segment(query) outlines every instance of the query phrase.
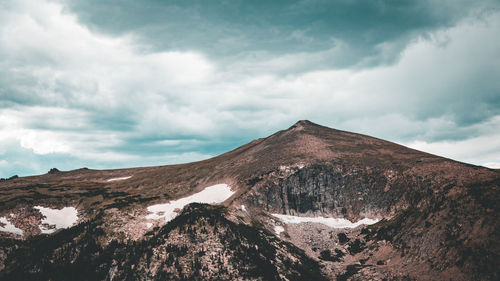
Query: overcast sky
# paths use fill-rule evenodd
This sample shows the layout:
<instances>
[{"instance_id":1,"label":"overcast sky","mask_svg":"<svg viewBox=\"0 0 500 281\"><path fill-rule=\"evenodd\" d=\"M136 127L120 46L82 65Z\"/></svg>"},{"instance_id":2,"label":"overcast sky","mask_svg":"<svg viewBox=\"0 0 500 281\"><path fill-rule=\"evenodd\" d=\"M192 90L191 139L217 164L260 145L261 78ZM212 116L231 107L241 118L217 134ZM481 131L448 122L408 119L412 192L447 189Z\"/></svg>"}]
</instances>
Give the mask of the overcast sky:
<instances>
[{"instance_id":1,"label":"overcast sky","mask_svg":"<svg viewBox=\"0 0 500 281\"><path fill-rule=\"evenodd\" d=\"M301 118L326 126L370 135L457 160L492 167L500 167L500 1L424 0L411 1L383 0L226 1L44 0L1 0L0 5L0 177L46 173L52 166L64 170L80 168L113 168L170 164L205 159L235 148L252 140L287 128Z\"/></svg>"}]
</instances>

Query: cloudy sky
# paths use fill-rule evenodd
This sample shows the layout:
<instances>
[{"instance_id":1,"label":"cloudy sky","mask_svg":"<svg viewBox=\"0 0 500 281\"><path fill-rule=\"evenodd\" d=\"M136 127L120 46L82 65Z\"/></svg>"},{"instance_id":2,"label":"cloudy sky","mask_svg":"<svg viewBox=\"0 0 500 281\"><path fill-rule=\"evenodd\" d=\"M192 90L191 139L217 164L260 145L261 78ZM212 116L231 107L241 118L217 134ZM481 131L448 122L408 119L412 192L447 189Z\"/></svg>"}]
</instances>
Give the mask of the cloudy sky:
<instances>
[{"instance_id":1,"label":"cloudy sky","mask_svg":"<svg viewBox=\"0 0 500 281\"><path fill-rule=\"evenodd\" d=\"M64 170L80 168L114 168L178 163L205 159L290 126L301 118L334 128L367 134L461 161L500 168L500 1L430 0L378 0L228 1L40 0L1 0L0 5L0 177L46 173L52 166Z\"/></svg>"}]
</instances>

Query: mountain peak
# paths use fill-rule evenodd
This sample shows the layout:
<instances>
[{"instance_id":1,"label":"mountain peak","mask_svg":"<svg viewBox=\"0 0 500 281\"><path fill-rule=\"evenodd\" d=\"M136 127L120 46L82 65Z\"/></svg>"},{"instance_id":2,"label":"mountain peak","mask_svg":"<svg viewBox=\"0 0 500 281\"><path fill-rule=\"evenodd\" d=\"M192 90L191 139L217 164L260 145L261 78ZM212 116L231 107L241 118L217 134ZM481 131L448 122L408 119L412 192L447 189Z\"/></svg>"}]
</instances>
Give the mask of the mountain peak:
<instances>
[{"instance_id":1,"label":"mountain peak","mask_svg":"<svg viewBox=\"0 0 500 281\"><path fill-rule=\"evenodd\" d=\"M293 125L288 129L300 129L313 126L319 126L319 125L312 122L308 120L299 120Z\"/></svg>"}]
</instances>

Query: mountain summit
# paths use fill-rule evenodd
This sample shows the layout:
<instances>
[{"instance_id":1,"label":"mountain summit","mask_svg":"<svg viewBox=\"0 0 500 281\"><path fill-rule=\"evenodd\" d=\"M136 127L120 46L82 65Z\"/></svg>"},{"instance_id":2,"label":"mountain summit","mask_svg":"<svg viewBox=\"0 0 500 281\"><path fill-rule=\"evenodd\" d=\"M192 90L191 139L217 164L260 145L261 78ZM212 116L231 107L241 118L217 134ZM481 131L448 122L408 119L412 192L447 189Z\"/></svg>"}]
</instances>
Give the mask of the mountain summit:
<instances>
[{"instance_id":1,"label":"mountain summit","mask_svg":"<svg viewBox=\"0 0 500 281\"><path fill-rule=\"evenodd\" d=\"M332 129L302 119L287 129L254 141L211 159L186 164L112 170L82 169L0 181L0 280L66 280L72 276L82 280L212 280L473 280L500 280L497 262L500 258L498 208L500 171L458 162L364 135Z\"/></svg>"}]
</instances>

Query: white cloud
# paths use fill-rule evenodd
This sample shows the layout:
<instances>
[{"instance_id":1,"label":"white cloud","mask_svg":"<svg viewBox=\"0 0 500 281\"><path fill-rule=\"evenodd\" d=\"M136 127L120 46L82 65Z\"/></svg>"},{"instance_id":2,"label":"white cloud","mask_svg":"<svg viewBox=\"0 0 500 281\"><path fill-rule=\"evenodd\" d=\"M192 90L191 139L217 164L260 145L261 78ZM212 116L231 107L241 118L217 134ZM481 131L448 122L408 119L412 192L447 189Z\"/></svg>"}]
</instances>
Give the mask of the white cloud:
<instances>
[{"instance_id":1,"label":"white cloud","mask_svg":"<svg viewBox=\"0 0 500 281\"><path fill-rule=\"evenodd\" d=\"M481 165L483 166L494 169L500 169L500 162L488 162Z\"/></svg>"},{"instance_id":2,"label":"white cloud","mask_svg":"<svg viewBox=\"0 0 500 281\"><path fill-rule=\"evenodd\" d=\"M31 131L21 136L20 143L22 147L28 149L32 149L34 153L43 155L53 153L65 153L70 152L70 148L67 144L62 141L58 140L56 135L50 132L39 132Z\"/></svg>"},{"instance_id":3,"label":"white cloud","mask_svg":"<svg viewBox=\"0 0 500 281\"><path fill-rule=\"evenodd\" d=\"M500 134L494 132L494 134L482 136L460 141L441 141L437 142L415 141L408 143L407 146L419 150L445 157L469 163L472 163L492 168L500 168Z\"/></svg>"},{"instance_id":4,"label":"white cloud","mask_svg":"<svg viewBox=\"0 0 500 281\"><path fill-rule=\"evenodd\" d=\"M9 89L0 91L0 102L13 99L26 105L0 109L0 148L14 143L37 154L65 154L88 161L148 163L170 161L184 162L209 157L207 153L164 153L141 160L142 155L112 150L119 146L135 149L128 139L135 137L178 140L184 136L217 139L242 134L258 137L288 126L297 120L306 118L333 127L365 133L411 145L441 155L478 164L498 161L500 136L491 132L498 130L497 115L489 109L487 101L494 98L491 90L500 88L495 75L500 72L500 41L490 39L500 32L500 14L492 14L481 22L464 21L455 27L430 34L431 39L419 38L405 50L396 64L383 67L309 71L305 73L291 73L286 69L299 69L306 64L322 65L321 60L340 59L347 50L345 44L338 42L331 50L317 53L288 54L270 59L259 55L240 61L213 62L202 54L191 51L150 52L147 45L139 44L133 34L118 37L95 33L83 25L57 1L11 1L0 12L0 82L9 83ZM459 114L478 119L473 125L462 125ZM390 42L379 46L389 54L392 47ZM477 143L490 148L486 151L474 149ZM165 141L164 146L175 147L178 141ZM122 127L115 125L122 121L127 124ZM468 140L450 142L464 137Z\"/></svg>"},{"instance_id":5,"label":"white cloud","mask_svg":"<svg viewBox=\"0 0 500 281\"><path fill-rule=\"evenodd\" d=\"M15 75L36 81L32 87L25 90L42 97L44 102L55 104L73 103L101 108L109 108L127 105L130 97L135 101L145 98L152 92L161 93L172 87L182 87L186 84L202 82L209 78L212 71L212 65L200 54L192 52L165 52L145 54L141 52L141 46L134 44L132 36L120 37L111 37L93 33L84 26L80 25L72 14L64 13L61 5L54 2L38 1L36 5L29 1L19 1L11 11L1 13L5 17L0 28L0 39L3 64ZM64 94L59 91L61 87L66 87Z\"/></svg>"},{"instance_id":6,"label":"white cloud","mask_svg":"<svg viewBox=\"0 0 500 281\"><path fill-rule=\"evenodd\" d=\"M141 46L134 44L132 36L120 37L111 37L93 33L78 23L74 15L65 12L60 3L44 1L15 1L6 6L8 10L1 11L0 44L1 65L5 67L2 72L22 81L10 81L28 83L14 86L14 89L31 98L38 105L4 109L0 109L0 138L5 141L14 139L18 141L21 147L32 150L37 154L65 153L86 159L93 157L121 160L131 159L122 153L102 152L107 147L117 146L128 134L113 130L103 131L92 127L91 118L99 119L98 115L115 109L125 117L136 110L148 121L147 112L156 111L156 118L166 111L155 107L160 106L171 96L177 99L183 99L171 94L172 89L181 88L193 83L200 83L210 78L213 66L200 54L192 52L179 52L141 53ZM183 109L182 118L177 117L178 109L173 106L173 110L167 123L176 123L176 119L182 120L184 124L203 126L203 118L197 117L199 122L188 123L185 117L194 117L200 113ZM156 125L156 120L150 120L149 126Z\"/></svg>"}]
</instances>

